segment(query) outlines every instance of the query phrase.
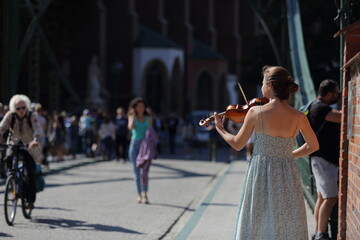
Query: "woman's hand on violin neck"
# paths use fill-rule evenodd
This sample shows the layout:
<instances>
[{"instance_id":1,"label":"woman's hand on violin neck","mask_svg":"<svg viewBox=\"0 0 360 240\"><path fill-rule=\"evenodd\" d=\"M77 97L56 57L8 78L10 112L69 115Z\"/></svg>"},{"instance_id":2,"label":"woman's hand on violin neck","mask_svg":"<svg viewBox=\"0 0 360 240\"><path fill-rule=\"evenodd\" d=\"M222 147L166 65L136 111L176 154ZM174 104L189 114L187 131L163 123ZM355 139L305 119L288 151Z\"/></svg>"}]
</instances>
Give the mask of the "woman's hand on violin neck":
<instances>
[{"instance_id":1,"label":"woman's hand on violin neck","mask_svg":"<svg viewBox=\"0 0 360 240\"><path fill-rule=\"evenodd\" d=\"M225 128L224 127L223 122L224 124L225 119L224 116L220 117L215 111L214 116L214 120L216 128L221 129Z\"/></svg>"}]
</instances>

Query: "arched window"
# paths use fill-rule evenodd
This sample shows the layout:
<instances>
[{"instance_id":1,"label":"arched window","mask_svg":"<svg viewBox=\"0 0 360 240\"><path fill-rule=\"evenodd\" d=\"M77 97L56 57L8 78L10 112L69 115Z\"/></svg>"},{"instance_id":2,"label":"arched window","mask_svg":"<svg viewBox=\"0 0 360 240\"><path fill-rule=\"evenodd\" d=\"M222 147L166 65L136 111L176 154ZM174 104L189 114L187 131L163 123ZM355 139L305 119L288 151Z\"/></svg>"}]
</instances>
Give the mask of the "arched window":
<instances>
[{"instance_id":1,"label":"arched window","mask_svg":"<svg viewBox=\"0 0 360 240\"><path fill-rule=\"evenodd\" d=\"M179 60L177 59L174 64L173 66L172 73L172 77L170 85L170 94L169 98L170 102L170 108L179 115L181 115L182 111L182 103L181 105L182 99L182 94L183 90L181 73Z\"/></svg>"},{"instance_id":2,"label":"arched window","mask_svg":"<svg viewBox=\"0 0 360 240\"><path fill-rule=\"evenodd\" d=\"M163 93L163 83L165 78L161 63L159 62L153 62L149 68L146 74L146 79L145 98L147 102L154 112L159 113L161 113L163 108L164 108Z\"/></svg>"}]
</instances>

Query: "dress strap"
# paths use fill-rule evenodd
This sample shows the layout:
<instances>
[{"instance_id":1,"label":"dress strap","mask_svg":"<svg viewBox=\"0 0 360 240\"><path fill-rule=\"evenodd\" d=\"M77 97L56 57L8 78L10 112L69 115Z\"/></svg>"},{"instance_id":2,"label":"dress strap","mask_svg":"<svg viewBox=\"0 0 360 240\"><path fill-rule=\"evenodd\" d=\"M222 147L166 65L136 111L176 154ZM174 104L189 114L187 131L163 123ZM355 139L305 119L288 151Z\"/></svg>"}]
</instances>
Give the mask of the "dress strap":
<instances>
[{"instance_id":1,"label":"dress strap","mask_svg":"<svg viewBox=\"0 0 360 240\"><path fill-rule=\"evenodd\" d=\"M262 117L262 110L260 105L259 107L259 111L260 115L259 113L261 127L262 131L263 134L264 132L263 124Z\"/></svg>"},{"instance_id":2,"label":"dress strap","mask_svg":"<svg viewBox=\"0 0 360 240\"><path fill-rule=\"evenodd\" d=\"M301 116L301 112L299 112L299 115L297 123L295 130L293 134L294 137L297 130L299 125L299 121Z\"/></svg>"}]
</instances>

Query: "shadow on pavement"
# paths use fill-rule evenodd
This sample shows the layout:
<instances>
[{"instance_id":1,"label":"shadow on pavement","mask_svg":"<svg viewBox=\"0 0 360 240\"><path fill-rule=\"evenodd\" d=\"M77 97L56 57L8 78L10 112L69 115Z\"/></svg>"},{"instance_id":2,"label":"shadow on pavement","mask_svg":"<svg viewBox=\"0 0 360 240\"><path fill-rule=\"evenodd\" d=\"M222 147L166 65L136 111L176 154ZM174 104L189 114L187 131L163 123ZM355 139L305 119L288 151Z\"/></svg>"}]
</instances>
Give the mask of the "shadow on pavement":
<instances>
[{"instance_id":1,"label":"shadow on pavement","mask_svg":"<svg viewBox=\"0 0 360 240\"><path fill-rule=\"evenodd\" d=\"M211 174L201 174L194 172L168 166L168 165L157 163L155 159L152 164L153 167L156 167L174 171L178 175L159 177L151 177L150 175L150 179L154 180L155 179L172 179L188 177L208 177L213 175ZM60 184L46 184L45 188L53 188L66 186L83 185L114 182L133 181L133 177L125 177L123 178L107 179L95 181L83 181L75 182ZM74 173L72 173L72 176L76 176L80 174ZM64 172L65 176L68 173Z\"/></svg>"},{"instance_id":2,"label":"shadow on pavement","mask_svg":"<svg viewBox=\"0 0 360 240\"><path fill-rule=\"evenodd\" d=\"M143 234L143 233L124 228L116 226L112 226L100 224L90 224L83 221L76 220L64 219L61 218L53 219L37 218L32 220L32 222L40 223L43 224L48 225L51 229L58 228L68 228L78 230L87 231L92 230L90 231L97 230L95 231L114 232L120 232L132 234Z\"/></svg>"},{"instance_id":3,"label":"shadow on pavement","mask_svg":"<svg viewBox=\"0 0 360 240\"><path fill-rule=\"evenodd\" d=\"M188 207L184 206L180 206L168 204L153 203L149 203L152 205L161 206L175 208L183 209L192 212L196 210L194 209L189 209Z\"/></svg>"},{"instance_id":4,"label":"shadow on pavement","mask_svg":"<svg viewBox=\"0 0 360 240\"><path fill-rule=\"evenodd\" d=\"M38 210L49 210L64 211L71 212L75 210L66 208L52 207L48 207L36 206L35 209Z\"/></svg>"},{"instance_id":5,"label":"shadow on pavement","mask_svg":"<svg viewBox=\"0 0 360 240\"><path fill-rule=\"evenodd\" d=\"M170 154L167 149L163 151L159 154L159 158L164 159L175 159L190 160L188 161L195 160L206 161L210 161L210 157L209 148L205 147L201 147L199 148L195 148L192 154L192 158L186 158L186 154L182 148L177 149L175 154ZM216 159L215 162L228 162L230 157L230 147L228 146L219 146L217 149ZM238 158L236 159L245 159L246 157L246 150L244 147L242 150L238 152Z\"/></svg>"},{"instance_id":6,"label":"shadow on pavement","mask_svg":"<svg viewBox=\"0 0 360 240\"><path fill-rule=\"evenodd\" d=\"M152 165L157 167L162 168L169 170L171 170L179 174L180 176L177 177L199 177L208 176L212 176L212 174L200 174L195 172L187 171L182 169L176 168L171 167L167 165L153 162ZM166 178L170 178L168 177L163 177Z\"/></svg>"},{"instance_id":7,"label":"shadow on pavement","mask_svg":"<svg viewBox=\"0 0 360 240\"><path fill-rule=\"evenodd\" d=\"M12 238L13 236L5 233L1 233L0 231L0 237L5 237Z\"/></svg>"},{"instance_id":8,"label":"shadow on pavement","mask_svg":"<svg viewBox=\"0 0 360 240\"><path fill-rule=\"evenodd\" d=\"M48 188L61 187L66 186L83 185L93 184L104 183L114 182L127 181L133 181L133 178L117 178L115 179L110 179L95 181L76 182L74 182L63 184L46 184L46 186L44 187Z\"/></svg>"}]
</instances>

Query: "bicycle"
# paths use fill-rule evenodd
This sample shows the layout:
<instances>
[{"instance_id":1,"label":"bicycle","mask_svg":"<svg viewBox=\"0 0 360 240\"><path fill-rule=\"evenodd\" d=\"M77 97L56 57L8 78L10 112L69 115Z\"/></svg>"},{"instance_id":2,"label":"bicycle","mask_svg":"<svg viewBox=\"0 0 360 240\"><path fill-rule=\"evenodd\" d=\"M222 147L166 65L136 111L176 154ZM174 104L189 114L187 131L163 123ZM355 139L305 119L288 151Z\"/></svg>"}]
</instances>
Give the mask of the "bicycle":
<instances>
[{"instance_id":1,"label":"bicycle","mask_svg":"<svg viewBox=\"0 0 360 240\"><path fill-rule=\"evenodd\" d=\"M8 175L6 181L5 187L4 202L4 207L5 219L8 225L12 226L16 215L17 205L18 199L21 199L21 203L23 216L27 219L31 219L31 215L32 209L29 205L27 200L24 194L24 186L28 179L27 173L26 169L24 165L24 151L28 151L24 144L16 144L14 145L2 145L8 147L12 147L11 163L10 169L8 169Z\"/></svg>"}]
</instances>

